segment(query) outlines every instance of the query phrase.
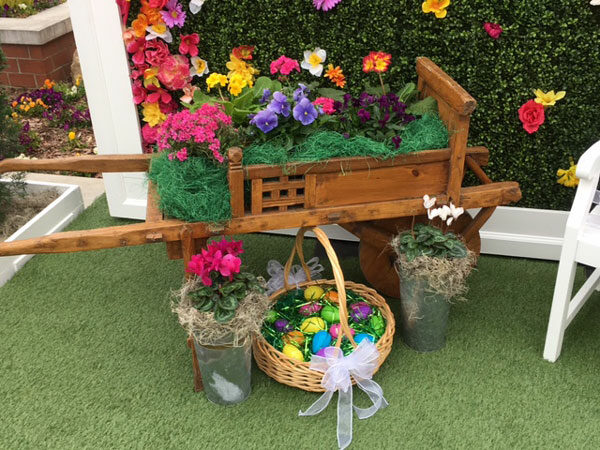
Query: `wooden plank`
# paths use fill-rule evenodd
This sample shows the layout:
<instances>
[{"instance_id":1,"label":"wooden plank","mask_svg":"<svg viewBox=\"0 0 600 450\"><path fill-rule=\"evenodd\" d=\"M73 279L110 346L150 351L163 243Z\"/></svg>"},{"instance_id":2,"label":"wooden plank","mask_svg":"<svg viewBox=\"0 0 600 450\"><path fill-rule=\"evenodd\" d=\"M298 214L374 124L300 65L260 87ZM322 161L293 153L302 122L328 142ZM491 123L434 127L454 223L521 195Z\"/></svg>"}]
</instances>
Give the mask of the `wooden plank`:
<instances>
[{"instance_id":1,"label":"wooden plank","mask_svg":"<svg viewBox=\"0 0 600 450\"><path fill-rule=\"evenodd\" d=\"M95 155L54 159L25 160L21 159L6 159L0 162L0 173L16 171L73 171L89 173L114 172L148 172L151 156L151 154L132 154L130 155Z\"/></svg>"},{"instance_id":2,"label":"wooden plank","mask_svg":"<svg viewBox=\"0 0 600 450\"><path fill-rule=\"evenodd\" d=\"M179 241L181 230L185 225L191 228L193 238L207 238L214 235L230 235L297 227L362 221L409 216L423 214L423 199L417 198L352 205L288 211L284 213L278 212L232 219L225 227L216 229L209 224L200 222L187 224L177 220L166 220L154 223L145 223L91 230L65 232L29 240L0 243L0 256L7 256L25 254L64 253L140 245L155 242L148 239L149 234L160 233L165 241ZM503 205L518 201L522 195L517 182L500 182L479 186L462 188L461 203L465 209ZM448 202L447 195L437 195L440 205Z\"/></svg>"},{"instance_id":3,"label":"wooden plank","mask_svg":"<svg viewBox=\"0 0 600 450\"><path fill-rule=\"evenodd\" d=\"M148 184L147 207L146 210L146 222L150 223L159 221L163 219L163 215L159 209L157 204L158 200L158 195L156 189L156 187L153 182L149 181Z\"/></svg>"},{"instance_id":4,"label":"wooden plank","mask_svg":"<svg viewBox=\"0 0 600 450\"><path fill-rule=\"evenodd\" d=\"M263 209L275 207L285 206L304 205L304 199L301 197L294 197L292 198L281 198L277 200L271 200L263 199Z\"/></svg>"},{"instance_id":5,"label":"wooden plank","mask_svg":"<svg viewBox=\"0 0 600 450\"><path fill-rule=\"evenodd\" d=\"M262 188L263 192L268 192L276 190L283 190L303 188L305 187L305 181L299 180L297 181L288 181L284 183L276 182L263 182Z\"/></svg>"},{"instance_id":6,"label":"wooden plank","mask_svg":"<svg viewBox=\"0 0 600 450\"><path fill-rule=\"evenodd\" d=\"M251 211L253 215L257 215L262 213L263 205L262 206L263 198L263 183L262 179L253 179L251 183L252 187L251 196Z\"/></svg>"},{"instance_id":7,"label":"wooden plank","mask_svg":"<svg viewBox=\"0 0 600 450\"><path fill-rule=\"evenodd\" d=\"M451 130L450 147L452 150L450 161L450 169L447 192L449 198L454 204L459 205L460 199L460 191L462 186L464 175L464 170L470 120L470 116L456 116L451 120L451 124L448 128Z\"/></svg>"},{"instance_id":8,"label":"wooden plank","mask_svg":"<svg viewBox=\"0 0 600 450\"><path fill-rule=\"evenodd\" d=\"M368 204L373 202L415 197L421 197L426 194L435 195L445 192L449 173L449 166L447 161L414 165L407 165L369 170L361 170L343 174L321 174L317 176L316 193L316 203L319 207L328 206L360 204Z\"/></svg>"},{"instance_id":9,"label":"wooden plank","mask_svg":"<svg viewBox=\"0 0 600 450\"><path fill-rule=\"evenodd\" d=\"M442 99L450 105L454 111L461 115L469 115L475 110L477 103L475 99L455 81L440 68L428 58L424 57L417 58L416 69L419 79L419 87L425 84L434 89L436 93L435 97Z\"/></svg>"},{"instance_id":10,"label":"wooden plank","mask_svg":"<svg viewBox=\"0 0 600 450\"><path fill-rule=\"evenodd\" d=\"M482 170L480 165L470 156L466 156L465 163L466 161L467 166L477 177L481 182L485 184L489 184L493 182L483 170Z\"/></svg>"},{"instance_id":11,"label":"wooden plank","mask_svg":"<svg viewBox=\"0 0 600 450\"><path fill-rule=\"evenodd\" d=\"M298 175L328 173L349 172L357 170L371 170L384 167L392 167L402 165L427 163L431 162L448 161L451 155L451 149L427 150L399 155L391 159L383 160L368 157L334 158L325 161L313 163L290 163L283 166L261 165L244 166L245 179L275 178L280 176L284 173L290 175ZM489 160L489 151L484 147L472 147L467 149L467 154L471 156L481 165L486 166Z\"/></svg>"},{"instance_id":12,"label":"wooden plank","mask_svg":"<svg viewBox=\"0 0 600 450\"><path fill-rule=\"evenodd\" d=\"M314 208L316 205L316 182L317 176L314 174L309 174L305 176L304 206L307 209Z\"/></svg>"},{"instance_id":13,"label":"wooden plank","mask_svg":"<svg viewBox=\"0 0 600 450\"><path fill-rule=\"evenodd\" d=\"M242 168L242 159L243 155L241 149L237 147L233 147L228 150L228 179L230 195L231 195L230 202L233 217L242 217L244 214L244 176Z\"/></svg>"}]
</instances>

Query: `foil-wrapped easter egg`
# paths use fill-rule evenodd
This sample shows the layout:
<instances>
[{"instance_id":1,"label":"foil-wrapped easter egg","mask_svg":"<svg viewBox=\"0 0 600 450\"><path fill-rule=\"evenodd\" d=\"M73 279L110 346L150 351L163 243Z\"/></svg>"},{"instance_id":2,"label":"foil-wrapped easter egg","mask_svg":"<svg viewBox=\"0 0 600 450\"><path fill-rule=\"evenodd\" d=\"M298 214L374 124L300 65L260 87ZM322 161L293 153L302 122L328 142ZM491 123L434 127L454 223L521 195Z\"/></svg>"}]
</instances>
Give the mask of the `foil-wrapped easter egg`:
<instances>
[{"instance_id":1,"label":"foil-wrapped easter egg","mask_svg":"<svg viewBox=\"0 0 600 450\"><path fill-rule=\"evenodd\" d=\"M337 302L338 300L338 293L339 292L331 290L333 291L328 291L325 296L325 298L331 302Z\"/></svg>"},{"instance_id":2,"label":"foil-wrapped easter egg","mask_svg":"<svg viewBox=\"0 0 600 450\"><path fill-rule=\"evenodd\" d=\"M379 316L372 316L370 320L370 325L378 336L381 336L385 330L385 326L383 318Z\"/></svg>"},{"instance_id":3,"label":"foil-wrapped easter egg","mask_svg":"<svg viewBox=\"0 0 600 450\"><path fill-rule=\"evenodd\" d=\"M365 333L361 333L357 335L356 335L354 339L357 344L358 344L365 339L367 339L371 341L372 342L374 342L374 340L373 336L370 335Z\"/></svg>"},{"instance_id":4,"label":"foil-wrapped easter egg","mask_svg":"<svg viewBox=\"0 0 600 450\"><path fill-rule=\"evenodd\" d=\"M317 286L310 286L304 290L304 298L307 300L318 300L323 296L324 292L324 291L321 287Z\"/></svg>"},{"instance_id":5,"label":"foil-wrapped easter egg","mask_svg":"<svg viewBox=\"0 0 600 450\"><path fill-rule=\"evenodd\" d=\"M288 320L283 319L279 319L275 321L274 326L277 331L281 332L285 332L292 331L294 328L290 325Z\"/></svg>"},{"instance_id":6,"label":"foil-wrapped easter egg","mask_svg":"<svg viewBox=\"0 0 600 450\"><path fill-rule=\"evenodd\" d=\"M277 312L273 310L269 310L265 319L266 322L271 323L275 322L279 316Z\"/></svg>"},{"instance_id":7,"label":"foil-wrapped easter egg","mask_svg":"<svg viewBox=\"0 0 600 450\"><path fill-rule=\"evenodd\" d=\"M318 331L314 336L312 340L311 347L313 355L314 354L318 353L320 350L330 345L332 340L331 335L326 331Z\"/></svg>"},{"instance_id":8,"label":"foil-wrapped easter egg","mask_svg":"<svg viewBox=\"0 0 600 450\"><path fill-rule=\"evenodd\" d=\"M317 353L317 355L322 357L326 357L325 352L325 348L320 349Z\"/></svg>"},{"instance_id":9,"label":"foil-wrapped easter egg","mask_svg":"<svg viewBox=\"0 0 600 450\"><path fill-rule=\"evenodd\" d=\"M318 313L323 307L322 305L315 303L309 303L299 308L299 312L301 315L308 316Z\"/></svg>"},{"instance_id":10,"label":"foil-wrapped easter egg","mask_svg":"<svg viewBox=\"0 0 600 450\"><path fill-rule=\"evenodd\" d=\"M372 315L373 311L370 305L365 302L358 302L350 305L350 310L349 312L352 319L355 323L361 322L367 319Z\"/></svg>"},{"instance_id":11,"label":"foil-wrapped easter egg","mask_svg":"<svg viewBox=\"0 0 600 450\"><path fill-rule=\"evenodd\" d=\"M300 328L303 333L313 334L326 329L326 326L323 320L319 317L311 317L304 320L301 325Z\"/></svg>"},{"instance_id":12,"label":"foil-wrapped easter egg","mask_svg":"<svg viewBox=\"0 0 600 450\"><path fill-rule=\"evenodd\" d=\"M337 339L339 336L340 331L341 333L341 324L337 323L337 324L332 325L329 330L329 332L334 339ZM351 327L350 329L351 335L354 336L355 334L355 329L354 331Z\"/></svg>"},{"instance_id":13,"label":"foil-wrapped easter egg","mask_svg":"<svg viewBox=\"0 0 600 450\"><path fill-rule=\"evenodd\" d=\"M298 361L302 362L304 361L304 357L302 353L297 347L292 344L286 344L283 348L282 352L287 356Z\"/></svg>"},{"instance_id":14,"label":"foil-wrapped easter egg","mask_svg":"<svg viewBox=\"0 0 600 450\"><path fill-rule=\"evenodd\" d=\"M286 344L290 344L295 343L299 345L303 345L305 341L305 337L303 333L299 331L296 330L294 331L289 332L283 336L283 342Z\"/></svg>"},{"instance_id":15,"label":"foil-wrapped easter egg","mask_svg":"<svg viewBox=\"0 0 600 450\"><path fill-rule=\"evenodd\" d=\"M337 307L329 305L327 305L321 309L321 317L326 321L329 323L339 323L340 319L339 313L339 309Z\"/></svg>"}]
</instances>

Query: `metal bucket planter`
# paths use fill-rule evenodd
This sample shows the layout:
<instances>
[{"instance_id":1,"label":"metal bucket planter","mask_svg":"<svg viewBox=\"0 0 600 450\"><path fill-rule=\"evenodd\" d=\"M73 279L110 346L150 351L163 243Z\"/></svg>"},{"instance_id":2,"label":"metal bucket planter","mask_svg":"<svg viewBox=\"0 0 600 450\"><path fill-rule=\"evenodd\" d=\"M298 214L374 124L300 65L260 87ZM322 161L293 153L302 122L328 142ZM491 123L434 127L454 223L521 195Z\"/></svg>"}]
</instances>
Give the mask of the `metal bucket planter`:
<instances>
[{"instance_id":1,"label":"metal bucket planter","mask_svg":"<svg viewBox=\"0 0 600 450\"><path fill-rule=\"evenodd\" d=\"M429 285L425 279L408 277L400 275L401 310L402 338L406 345L419 352L432 352L440 349L445 345L447 324L450 308L450 303L443 295L437 294L428 289Z\"/></svg>"},{"instance_id":2,"label":"metal bucket planter","mask_svg":"<svg viewBox=\"0 0 600 450\"><path fill-rule=\"evenodd\" d=\"M251 364L252 354L251 339L247 339L242 346L223 345L217 346L201 346L194 338L194 344L206 396L211 402L222 405L233 405L243 401L251 394Z\"/></svg>"}]
</instances>

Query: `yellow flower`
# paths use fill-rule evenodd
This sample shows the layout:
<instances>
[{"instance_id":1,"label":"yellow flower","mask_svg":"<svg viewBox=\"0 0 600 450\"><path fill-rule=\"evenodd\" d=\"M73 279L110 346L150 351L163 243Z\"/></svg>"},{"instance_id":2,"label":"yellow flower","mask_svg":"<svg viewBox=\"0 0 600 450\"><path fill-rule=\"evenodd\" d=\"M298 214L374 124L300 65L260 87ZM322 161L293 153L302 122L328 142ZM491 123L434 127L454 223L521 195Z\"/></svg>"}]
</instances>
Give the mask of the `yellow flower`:
<instances>
[{"instance_id":1,"label":"yellow flower","mask_svg":"<svg viewBox=\"0 0 600 450\"><path fill-rule=\"evenodd\" d=\"M226 76L221 74L216 73L212 73L206 80L208 86L207 91L210 92L210 89L213 88L217 87L219 84L222 88L228 84L228 80Z\"/></svg>"},{"instance_id":2,"label":"yellow flower","mask_svg":"<svg viewBox=\"0 0 600 450\"><path fill-rule=\"evenodd\" d=\"M155 127L165 121L167 117L160 109L158 102L156 103L143 103L143 120L148 123L151 127Z\"/></svg>"},{"instance_id":3,"label":"yellow flower","mask_svg":"<svg viewBox=\"0 0 600 450\"><path fill-rule=\"evenodd\" d=\"M11 114L12 118L17 119L19 117L17 113L15 112L14 112Z\"/></svg>"},{"instance_id":4,"label":"yellow flower","mask_svg":"<svg viewBox=\"0 0 600 450\"><path fill-rule=\"evenodd\" d=\"M150 68L145 70L144 73L144 87L148 87L150 85L155 85L156 87L160 87L160 83L157 77L159 70L160 69L156 67L152 67Z\"/></svg>"},{"instance_id":5,"label":"yellow flower","mask_svg":"<svg viewBox=\"0 0 600 450\"><path fill-rule=\"evenodd\" d=\"M542 104L544 106L554 106L557 101L565 97L566 93L565 91L560 91L555 94L553 90L546 93L539 89L533 91L536 96L535 102Z\"/></svg>"},{"instance_id":6,"label":"yellow flower","mask_svg":"<svg viewBox=\"0 0 600 450\"><path fill-rule=\"evenodd\" d=\"M422 9L424 13L431 13L431 12L435 13L436 18L442 18L446 17L447 13L446 9L450 4L450 0L425 0L422 5Z\"/></svg>"},{"instance_id":7,"label":"yellow flower","mask_svg":"<svg viewBox=\"0 0 600 450\"><path fill-rule=\"evenodd\" d=\"M234 96L238 96L242 92L243 88L248 85L247 81L244 76L238 73L232 76L229 81L229 85L228 89L230 93Z\"/></svg>"},{"instance_id":8,"label":"yellow flower","mask_svg":"<svg viewBox=\"0 0 600 450\"><path fill-rule=\"evenodd\" d=\"M75 81L75 86L79 87L81 83L82 78L79 74L79 77L78 75Z\"/></svg>"},{"instance_id":9,"label":"yellow flower","mask_svg":"<svg viewBox=\"0 0 600 450\"><path fill-rule=\"evenodd\" d=\"M245 79L247 84L251 87L253 86L254 77L260 72L250 64L238 58L231 54L230 57L230 61L225 65L229 71L227 77L231 80L234 75L241 75Z\"/></svg>"},{"instance_id":10,"label":"yellow flower","mask_svg":"<svg viewBox=\"0 0 600 450\"><path fill-rule=\"evenodd\" d=\"M68 133L68 137L70 141L71 141L75 140L76 136L76 133L72 131Z\"/></svg>"},{"instance_id":11,"label":"yellow flower","mask_svg":"<svg viewBox=\"0 0 600 450\"><path fill-rule=\"evenodd\" d=\"M573 158L569 158L571 164L570 168L566 170L562 169L557 169L557 175L559 178L557 182L567 187L575 188L579 183L579 178L576 177L576 169L577 167L574 162Z\"/></svg>"}]
</instances>

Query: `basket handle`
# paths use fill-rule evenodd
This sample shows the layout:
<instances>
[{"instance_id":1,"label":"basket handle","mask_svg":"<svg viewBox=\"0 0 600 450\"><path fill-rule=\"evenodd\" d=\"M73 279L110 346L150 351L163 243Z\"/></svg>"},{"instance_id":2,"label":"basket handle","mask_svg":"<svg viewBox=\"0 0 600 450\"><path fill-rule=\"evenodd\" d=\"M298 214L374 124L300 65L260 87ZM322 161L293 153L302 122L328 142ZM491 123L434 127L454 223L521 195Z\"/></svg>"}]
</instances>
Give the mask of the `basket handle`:
<instances>
[{"instance_id":1,"label":"basket handle","mask_svg":"<svg viewBox=\"0 0 600 450\"><path fill-rule=\"evenodd\" d=\"M311 282L310 271L305 262L302 246L304 236L307 231L312 231L324 248L331 264L338 294L338 298L340 313L340 323L341 329L335 346L339 348L341 344L344 334L356 349L357 345L352 336L348 323L348 315L344 276L336 254L325 232L321 229L317 227L301 227L296 236L296 240L290 256L284 268L284 286L286 290L291 290L288 280L294 258L297 252L301 264L307 276L307 280Z\"/></svg>"}]
</instances>

